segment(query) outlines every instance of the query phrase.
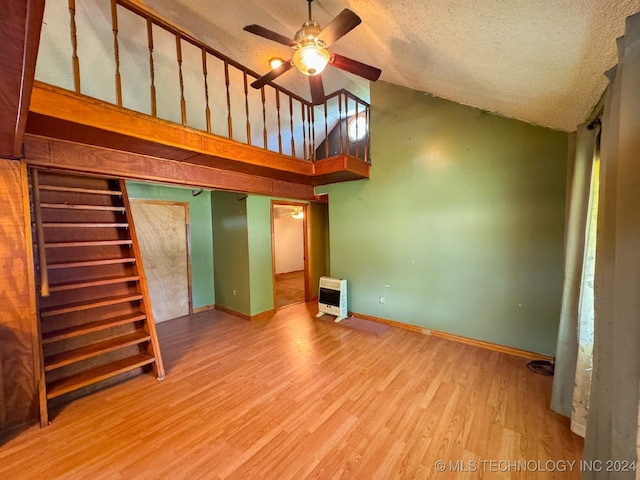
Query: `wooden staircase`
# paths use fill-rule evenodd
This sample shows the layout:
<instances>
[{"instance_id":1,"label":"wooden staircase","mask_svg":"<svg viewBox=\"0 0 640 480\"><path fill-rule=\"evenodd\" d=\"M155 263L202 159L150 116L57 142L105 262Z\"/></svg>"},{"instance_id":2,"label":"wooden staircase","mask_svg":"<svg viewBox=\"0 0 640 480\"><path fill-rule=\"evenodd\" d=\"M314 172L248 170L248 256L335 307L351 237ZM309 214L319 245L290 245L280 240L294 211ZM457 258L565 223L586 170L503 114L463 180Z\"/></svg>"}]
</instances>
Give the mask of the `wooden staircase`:
<instances>
[{"instance_id":1,"label":"wooden staircase","mask_svg":"<svg viewBox=\"0 0 640 480\"><path fill-rule=\"evenodd\" d=\"M49 408L134 375L153 370L159 380L165 377L143 270L124 180L91 177L33 169L31 173L32 199L37 247L36 264L40 274L39 299L40 333L43 360L40 385L41 424L47 424Z\"/></svg>"}]
</instances>

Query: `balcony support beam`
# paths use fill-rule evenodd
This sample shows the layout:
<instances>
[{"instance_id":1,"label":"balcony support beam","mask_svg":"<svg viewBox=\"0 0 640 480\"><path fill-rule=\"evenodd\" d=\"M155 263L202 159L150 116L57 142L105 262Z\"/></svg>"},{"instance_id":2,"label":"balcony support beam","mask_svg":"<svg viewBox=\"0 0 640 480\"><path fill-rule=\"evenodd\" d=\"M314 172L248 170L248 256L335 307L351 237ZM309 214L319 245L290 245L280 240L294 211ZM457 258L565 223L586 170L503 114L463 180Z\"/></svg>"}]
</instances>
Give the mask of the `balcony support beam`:
<instances>
[{"instance_id":1,"label":"balcony support beam","mask_svg":"<svg viewBox=\"0 0 640 480\"><path fill-rule=\"evenodd\" d=\"M241 143L222 137L129 110L95 99L35 81L26 132L35 136L98 147L111 151L138 155L203 167L230 174L240 174L307 186L369 178L369 165L365 162L352 157L342 155L314 163ZM252 193L268 193L242 189L234 184L222 189L242 190ZM184 184L191 184L189 177ZM112 171L103 173L116 174Z\"/></svg>"}]
</instances>

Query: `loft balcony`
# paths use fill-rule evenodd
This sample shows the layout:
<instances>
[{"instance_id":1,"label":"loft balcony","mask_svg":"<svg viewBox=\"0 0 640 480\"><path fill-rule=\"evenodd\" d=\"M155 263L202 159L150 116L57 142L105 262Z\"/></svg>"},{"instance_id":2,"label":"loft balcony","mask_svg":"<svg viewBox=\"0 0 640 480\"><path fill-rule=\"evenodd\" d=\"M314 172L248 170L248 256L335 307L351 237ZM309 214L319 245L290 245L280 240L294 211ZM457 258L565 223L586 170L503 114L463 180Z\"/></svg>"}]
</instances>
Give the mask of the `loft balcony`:
<instances>
[{"instance_id":1,"label":"loft balcony","mask_svg":"<svg viewBox=\"0 0 640 480\"><path fill-rule=\"evenodd\" d=\"M311 186L365 178L369 177L369 104L342 89L329 95L317 106L288 90L271 83L257 90L249 86L259 75L198 40L140 4L127 0L69 2L58 0L47 0L27 125L27 155L30 142L42 150L42 137L147 156Z\"/></svg>"}]
</instances>

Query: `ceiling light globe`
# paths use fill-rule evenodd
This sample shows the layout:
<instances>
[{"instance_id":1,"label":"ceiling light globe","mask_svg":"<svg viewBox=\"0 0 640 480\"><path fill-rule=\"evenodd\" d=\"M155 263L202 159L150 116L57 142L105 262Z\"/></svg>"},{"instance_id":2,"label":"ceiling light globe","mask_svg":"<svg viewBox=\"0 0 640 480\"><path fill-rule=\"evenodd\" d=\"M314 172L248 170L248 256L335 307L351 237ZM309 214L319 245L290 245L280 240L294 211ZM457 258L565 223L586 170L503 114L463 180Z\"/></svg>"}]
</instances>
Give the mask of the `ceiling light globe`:
<instances>
[{"instance_id":1,"label":"ceiling light globe","mask_svg":"<svg viewBox=\"0 0 640 480\"><path fill-rule=\"evenodd\" d=\"M284 60L282 58L278 57L273 57L269 59L269 63L272 69L278 68L280 66L284 63Z\"/></svg>"},{"instance_id":2,"label":"ceiling light globe","mask_svg":"<svg viewBox=\"0 0 640 480\"><path fill-rule=\"evenodd\" d=\"M306 75L311 76L319 74L323 71L330 59L330 55L327 50L314 44L309 44L295 51L293 58L293 62L302 73Z\"/></svg>"}]
</instances>

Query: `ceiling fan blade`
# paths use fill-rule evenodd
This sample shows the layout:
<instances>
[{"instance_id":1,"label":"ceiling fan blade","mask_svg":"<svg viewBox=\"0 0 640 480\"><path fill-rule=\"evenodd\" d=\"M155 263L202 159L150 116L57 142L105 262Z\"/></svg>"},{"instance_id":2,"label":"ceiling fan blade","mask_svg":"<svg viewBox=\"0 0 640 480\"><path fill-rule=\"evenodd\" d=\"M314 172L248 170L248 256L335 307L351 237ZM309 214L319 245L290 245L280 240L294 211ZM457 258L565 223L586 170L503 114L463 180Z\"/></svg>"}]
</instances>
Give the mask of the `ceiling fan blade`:
<instances>
[{"instance_id":1,"label":"ceiling fan blade","mask_svg":"<svg viewBox=\"0 0 640 480\"><path fill-rule=\"evenodd\" d=\"M354 12L348 9L344 9L321 31L317 38L325 43L326 47L328 47L361 23L361 18Z\"/></svg>"},{"instance_id":2,"label":"ceiling fan blade","mask_svg":"<svg viewBox=\"0 0 640 480\"><path fill-rule=\"evenodd\" d=\"M243 28L246 31L281 44L292 47L296 46L298 44L293 39L285 36L261 26L260 25L252 24L253 25L248 25Z\"/></svg>"},{"instance_id":3,"label":"ceiling fan blade","mask_svg":"<svg viewBox=\"0 0 640 480\"><path fill-rule=\"evenodd\" d=\"M377 68L357 61L334 53L331 53L330 64L342 70L349 72L367 79L371 81L377 81L381 74L381 70Z\"/></svg>"},{"instance_id":4,"label":"ceiling fan blade","mask_svg":"<svg viewBox=\"0 0 640 480\"><path fill-rule=\"evenodd\" d=\"M283 63L263 76L254 81L251 85L254 88L258 89L269 83L279 76L286 72L293 67L293 61L289 60Z\"/></svg>"},{"instance_id":5,"label":"ceiling fan blade","mask_svg":"<svg viewBox=\"0 0 640 480\"><path fill-rule=\"evenodd\" d=\"M324 90L323 83L321 75L315 75L313 76L309 76L309 80L311 92L312 102L313 105L318 105L324 103L325 99L325 95Z\"/></svg>"}]
</instances>

